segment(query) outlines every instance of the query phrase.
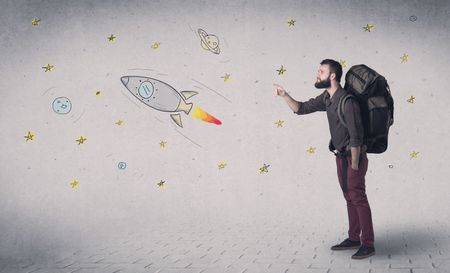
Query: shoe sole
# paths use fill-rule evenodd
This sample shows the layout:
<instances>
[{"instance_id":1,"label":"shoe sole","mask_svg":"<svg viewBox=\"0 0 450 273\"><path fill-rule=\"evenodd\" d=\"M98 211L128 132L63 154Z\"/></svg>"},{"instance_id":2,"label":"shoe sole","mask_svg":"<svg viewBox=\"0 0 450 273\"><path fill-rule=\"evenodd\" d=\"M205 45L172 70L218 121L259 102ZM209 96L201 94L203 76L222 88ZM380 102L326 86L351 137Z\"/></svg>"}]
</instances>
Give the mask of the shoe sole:
<instances>
[{"instance_id":1,"label":"shoe sole","mask_svg":"<svg viewBox=\"0 0 450 273\"><path fill-rule=\"evenodd\" d=\"M344 247L337 247L335 248L331 247L331 250L345 250L354 249L358 249L362 246L359 245L358 246Z\"/></svg>"},{"instance_id":2,"label":"shoe sole","mask_svg":"<svg viewBox=\"0 0 450 273\"><path fill-rule=\"evenodd\" d=\"M374 251L373 253L367 254L369 255L361 256L352 256L352 259L362 259L367 258L376 254Z\"/></svg>"}]
</instances>

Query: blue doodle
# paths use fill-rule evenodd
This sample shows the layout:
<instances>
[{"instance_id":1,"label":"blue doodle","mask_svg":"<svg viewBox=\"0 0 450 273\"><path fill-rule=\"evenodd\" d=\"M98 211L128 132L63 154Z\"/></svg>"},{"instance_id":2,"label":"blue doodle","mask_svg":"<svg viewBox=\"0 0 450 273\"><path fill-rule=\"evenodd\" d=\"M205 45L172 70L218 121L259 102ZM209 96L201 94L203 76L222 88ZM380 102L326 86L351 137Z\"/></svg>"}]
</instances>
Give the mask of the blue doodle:
<instances>
[{"instance_id":1,"label":"blue doodle","mask_svg":"<svg viewBox=\"0 0 450 273\"><path fill-rule=\"evenodd\" d=\"M66 114L70 112L72 107L71 101L66 97L59 97L55 99L52 104L53 111L58 114Z\"/></svg>"}]
</instances>

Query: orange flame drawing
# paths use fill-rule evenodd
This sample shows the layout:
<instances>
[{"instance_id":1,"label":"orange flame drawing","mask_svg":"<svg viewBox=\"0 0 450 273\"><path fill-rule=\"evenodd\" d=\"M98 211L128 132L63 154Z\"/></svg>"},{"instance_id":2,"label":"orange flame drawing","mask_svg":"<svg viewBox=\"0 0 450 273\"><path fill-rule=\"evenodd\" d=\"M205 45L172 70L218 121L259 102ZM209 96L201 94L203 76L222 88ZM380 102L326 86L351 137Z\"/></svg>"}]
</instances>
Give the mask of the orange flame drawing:
<instances>
[{"instance_id":1,"label":"orange flame drawing","mask_svg":"<svg viewBox=\"0 0 450 273\"><path fill-rule=\"evenodd\" d=\"M195 108L192 114L192 117L199 119L206 122L213 123L217 125L221 125L222 124L220 120L217 119L213 116L206 112L198 106L195 106Z\"/></svg>"}]
</instances>

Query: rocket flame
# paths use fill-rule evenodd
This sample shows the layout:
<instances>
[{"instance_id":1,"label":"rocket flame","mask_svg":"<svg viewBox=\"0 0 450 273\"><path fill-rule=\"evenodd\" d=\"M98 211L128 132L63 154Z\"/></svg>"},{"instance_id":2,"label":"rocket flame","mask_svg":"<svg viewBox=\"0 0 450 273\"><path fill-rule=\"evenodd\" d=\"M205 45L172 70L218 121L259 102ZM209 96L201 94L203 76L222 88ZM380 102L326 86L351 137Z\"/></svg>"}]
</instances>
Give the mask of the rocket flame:
<instances>
[{"instance_id":1,"label":"rocket flame","mask_svg":"<svg viewBox=\"0 0 450 273\"><path fill-rule=\"evenodd\" d=\"M213 123L217 125L221 125L222 124L220 120L217 119L208 113L206 112L198 106L195 106L194 110L192 114L192 117L199 119L206 122Z\"/></svg>"}]
</instances>

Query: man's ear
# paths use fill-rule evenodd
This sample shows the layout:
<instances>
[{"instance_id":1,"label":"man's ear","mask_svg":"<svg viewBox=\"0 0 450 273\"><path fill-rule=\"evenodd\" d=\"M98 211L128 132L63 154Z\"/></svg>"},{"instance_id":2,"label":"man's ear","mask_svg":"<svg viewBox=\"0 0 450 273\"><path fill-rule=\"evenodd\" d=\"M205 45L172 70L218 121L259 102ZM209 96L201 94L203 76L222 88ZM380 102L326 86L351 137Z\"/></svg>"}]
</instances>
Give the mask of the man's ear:
<instances>
[{"instance_id":1,"label":"man's ear","mask_svg":"<svg viewBox=\"0 0 450 273\"><path fill-rule=\"evenodd\" d=\"M331 81L336 79L336 74L335 73L331 73L330 75L330 79Z\"/></svg>"}]
</instances>

